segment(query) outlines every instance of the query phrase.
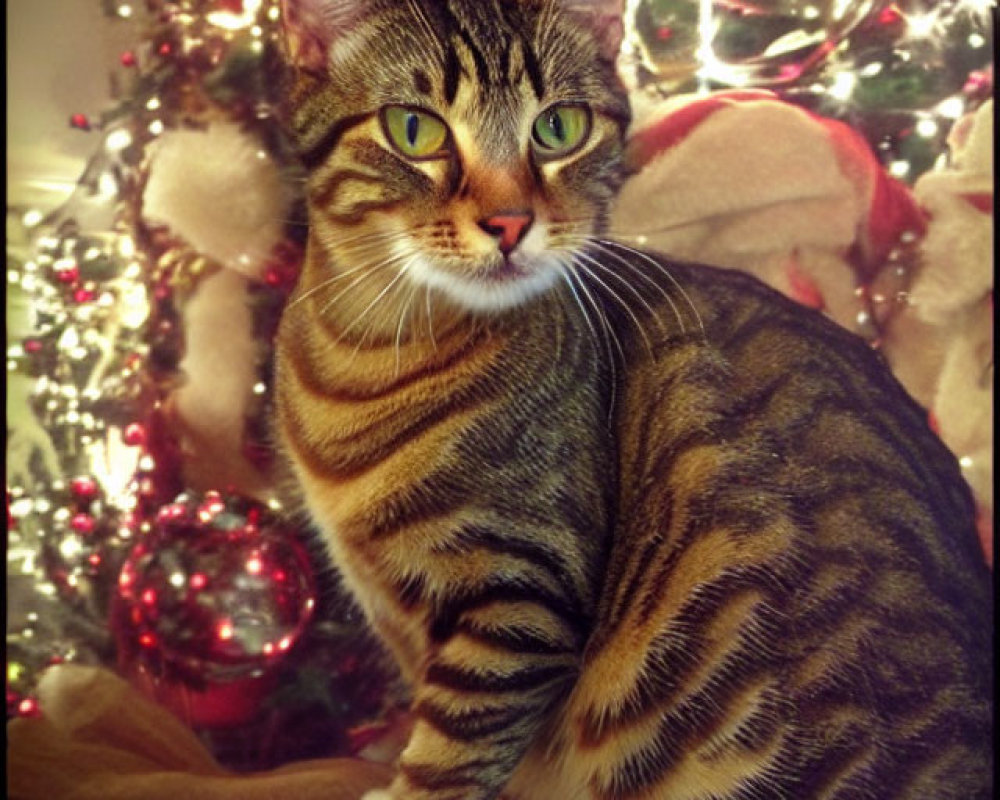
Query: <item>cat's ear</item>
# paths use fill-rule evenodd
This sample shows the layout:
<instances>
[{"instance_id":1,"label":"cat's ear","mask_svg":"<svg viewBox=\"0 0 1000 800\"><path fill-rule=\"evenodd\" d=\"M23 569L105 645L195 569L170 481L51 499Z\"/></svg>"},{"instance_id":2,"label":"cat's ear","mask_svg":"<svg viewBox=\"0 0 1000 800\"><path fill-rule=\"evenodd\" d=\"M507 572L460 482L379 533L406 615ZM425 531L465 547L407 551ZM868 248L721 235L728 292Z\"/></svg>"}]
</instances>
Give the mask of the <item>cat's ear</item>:
<instances>
[{"instance_id":1,"label":"cat's ear","mask_svg":"<svg viewBox=\"0 0 1000 800\"><path fill-rule=\"evenodd\" d=\"M598 42L603 56L611 61L615 61L619 54L624 34L624 0L563 0L564 6L572 13L582 19L595 36Z\"/></svg>"},{"instance_id":2,"label":"cat's ear","mask_svg":"<svg viewBox=\"0 0 1000 800\"><path fill-rule=\"evenodd\" d=\"M368 3L363 0L281 0L282 29L289 63L298 68L312 73L324 73L329 65L331 47L339 40L358 26L366 14Z\"/></svg>"}]
</instances>

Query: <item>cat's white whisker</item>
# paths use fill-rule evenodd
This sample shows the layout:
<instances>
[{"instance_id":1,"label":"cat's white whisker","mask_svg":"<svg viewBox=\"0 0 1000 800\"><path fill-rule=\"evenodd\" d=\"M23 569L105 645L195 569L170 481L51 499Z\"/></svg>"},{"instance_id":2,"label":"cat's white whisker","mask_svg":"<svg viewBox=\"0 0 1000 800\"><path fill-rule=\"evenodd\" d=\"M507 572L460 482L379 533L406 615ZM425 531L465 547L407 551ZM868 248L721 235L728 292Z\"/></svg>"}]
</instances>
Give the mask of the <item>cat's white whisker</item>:
<instances>
[{"instance_id":1,"label":"cat's white whisker","mask_svg":"<svg viewBox=\"0 0 1000 800\"><path fill-rule=\"evenodd\" d=\"M609 349L609 356L613 360L613 355L610 351L610 345L613 340L618 353L624 363L625 357L624 350L604 310L592 293L586 283L577 272L576 268L581 265L574 261L572 255L568 254L570 261L570 275L575 278L577 283L597 315L605 334L606 341Z\"/></svg>"},{"instance_id":2,"label":"cat's white whisker","mask_svg":"<svg viewBox=\"0 0 1000 800\"><path fill-rule=\"evenodd\" d=\"M636 297L656 323L663 329L663 324L659 315L642 294L638 291L634 285L620 275L614 270L602 263L597 259L585 252L578 252L577 257L585 259L590 264L618 280Z\"/></svg>"},{"instance_id":3,"label":"cat's white whisker","mask_svg":"<svg viewBox=\"0 0 1000 800\"><path fill-rule=\"evenodd\" d=\"M334 275L318 284L289 302L285 308L292 308L315 294L331 287L343 280L362 271L370 270L382 265L377 262L366 262ZM404 237L404 233L392 231L350 237L335 243L339 246L356 241L361 241L360 245L350 249L358 253L379 246L384 247L396 240ZM326 305L324 310L330 306ZM351 287L357 284L352 283ZM336 300L342 295L338 295Z\"/></svg>"},{"instance_id":4,"label":"cat's white whisker","mask_svg":"<svg viewBox=\"0 0 1000 800\"><path fill-rule=\"evenodd\" d=\"M412 335L412 314L408 313L412 306L412 302L420 286L414 283L406 300L400 303L400 309L399 320L396 331L395 342L395 377L399 376L401 365L401 346L402 334L404 323L408 317L411 321L411 337Z\"/></svg>"},{"instance_id":5,"label":"cat's white whisker","mask_svg":"<svg viewBox=\"0 0 1000 800\"><path fill-rule=\"evenodd\" d=\"M373 268L373 264L363 264L343 272L337 274L313 287L288 303L285 309L291 309L305 300L323 290L330 288L344 279L359 272L368 270Z\"/></svg>"},{"instance_id":6,"label":"cat's white whisker","mask_svg":"<svg viewBox=\"0 0 1000 800\"><path fill-rule=\"evenodd\" d=\"M560 259L559 272L567 284L583 316L585 322L591 333L596 347L600 347L600 341L589 314L574 284L574 277L588 297L601 322L604 333L604 348L607 354L610 373L611 392L608 415L608 423L611 424L615 406L617 381L616 362L611 347L610 337L614 335L606 317L574 270L571 255L567 254L565 261ZM616 338L620 354L622 349Z\"/></svg>"},{"instance_id":7,"label":"cat's white whisker","mask_svg":"<svg viewBox=\"0 0 1000 800\"><path fill-rule=\"evenodd\" d=\"M437 342L434 334L432 309L429 286L425 286L425 303L428 325L428 331L431 343L434 350L437 351Z\"/></svg>"},{"instance_id":8,"label":"cat's white whisker","mask_svg":"<svg viewBox=\"0 0 1000 800\"><path fill-rule=\"evenodd\" d=\"M347 272L336 275L322 282L304 293L287 304L286 311L303 302L312 296L322 291L330 288L344 279L357 272L370 269L370 265L366 264L355 268ZM330 306L326 305L324 310Z\"/></svg>"},{"instance_id":9,"label":"cat's white whisker","mask_svg":"<svg viewBox=\"0 0 1000 800\"><path fill-rule=\"evenodd\" d=\"M371 278L377 273L391 266L405 256L393 256L375 264L367 266L362 274L354 279L350 284L339 292L332 298L326 302L320 310L320 315L324 314L335 305L338 300L347 294L365 280Z\"/></svg>"},{"instance_id":10,"label":"cat's white whisker","mask_svg":"<svg viewBox=\"0 0 1000 800\"><path fill-rule=\"evenodd\" d=\"M560 265L559 270L561 277L568 287L571 293L595 344L599 344L600 341L595 328L590 318L589 314L580 297L573 282L571 273L568 267Z\"/></svg>"},{"instance_id":11,"label":"cat's white whisker","mask_svg":"<svg viewBox=\"0 0 1000 800\"><path fill-rule=\"evenodd\" d=\"M605 240L595 237L581 237L581 240L607 254L658 290L672 310L682 333L686 333L686 326L683 318L674 300L665 289L634 264L608 247Z\"/></svg>"},{"instance_id":12,"label":"cat's white whisker","mask_svg":"<svg viewBox=\"0 0 1000 800\"><path fill-rule=\"evenodd\" d=\"M343 340L344 336L366 317L369 312L396 286L406 273L408 266L416 256L410 256L410 261L401 268L397 274L362 311L354 321L341 331L336 341L339 342ZM362 345L359 341L358 348Z\"/></svg>"},{"instance_id":13,"label":"cat's white whisker","mask_svg":"<svg viewBox=\"0 0 1000 800\"><path fill-rule=\"evenodd\" d=\"M703 336L706 334L704 323L701 316L689 295L673 275L667 266L654 259L642 251L631 247L613 239L598 239L603 244L620 248L644 260L658 270L671 281L681 294L692 311Z\"/></svg>"},{"instance_id":14,"label":"cat's white whisker","mask_svg":"<svg viewBox=\"0 0 1000 800\"><path fill-rule=\"evenodd\" d=\"M652 344L649 340L641 323L634 311L625 299L620 295L604 280L585 264L578 260L583 254L577 253L574 257L574 262L577 267L582 270L593 280L597 283L614 298L628 315L636 327L639 334L642 338L649 353L653 352Z\"/></svg>"}]
</instances>

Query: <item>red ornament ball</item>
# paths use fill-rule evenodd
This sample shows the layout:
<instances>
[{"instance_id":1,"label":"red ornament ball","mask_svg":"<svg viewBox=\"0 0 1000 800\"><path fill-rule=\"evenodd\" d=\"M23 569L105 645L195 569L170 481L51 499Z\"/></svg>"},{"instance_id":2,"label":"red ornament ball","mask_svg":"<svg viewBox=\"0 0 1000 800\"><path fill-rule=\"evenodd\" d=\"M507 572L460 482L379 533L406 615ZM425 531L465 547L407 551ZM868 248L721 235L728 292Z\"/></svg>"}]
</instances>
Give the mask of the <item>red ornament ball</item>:
<instances>
[{"instance_id":1,"label":"red ornament ball","mask_svg":"<svg viewBox=\"0 0 1000 800\"><path fill-rule=\"evenodd\" d=\"M70 126L77 129L87 131L91 130L90 122L87 116L81 113L76 113L71 115L70 120Z\"/></svg>"},{"instance_id":2,"label":"red ornament ball","mask_svg":"<svg viewBox=\"0 0 1000 800\"><path fill-rule=\"evenodd\" d=\"M146 427L140 423L131 423L124 428L123 437L123 442L129 446L141 446L147 443L147 434Z\"/></svg>"},{"instance_id":3,"label":"red ornament ball","mask_svg":"<svg viewBox=\"0 0 1000 800\"><path fill-rule=\"evenodd\" d=\"M93 499L97 496L98 490L98 483L93 477L87 476L79 476L71 480L70 487L71 491L74 496L79 499L88 501Z\"/></svg>"},{"instance_id":4,"label":"red ornament ball","mask_svg":"<svg viewBox=\"0 0 1000 800\"><path fill-rule=\"evenodd\" d=\"M60 269L55 272L55 277L59 282L72 285L78 281L80 274L78 266L74 264L73 265Z\"/></svg>"},{"instance_id":5,"label":"red ornament ball","mask_svg":"<svg viewBox=\"0 0 1000 800\"><path fill-rule=\"evenodd\" d=\"M253 706L238 710L208 700L204 693L228 696L236 682L249 692L249 682L269 675L300 638L315 608L316 592L309 555L290 529L286 528L271 514L245 499L210 493L200 497L183 495L160 511L153 531L134 548L120 572L114 617L115 632L126 671L157 676L169 690L201 693L203 704L183 710L193 724L214 725L244 722L244 712L253 713Z\"/></svg>"},{"instance_id":6,"label":"red ornament ball","mask_svg":"<svg viewBox=\"0 0 1000 800\"><path fill-rule=\"evenodd\" d=\"M898 8L894 5L889 5L880 12L879 13L877 18L879 23L886 26L894 25L900 22L904 19Z\"/></svg>"},{"instance_id":7,"label":"red ornament ball","mask_svg":"<svg viewBox=\"0 0 1000 800\"><path fill-rule=\"evenodd\" d=\"M17 706L18 715L22 717L37 717L41 715L37 699L33 697L25 697Z\"/></svg>"},{"instance_id":8,"label":"red ornament ball","mask_svg":"<svg viewBox=\"0 0 1000 800\"><path fill-rule=\"evenodd\" d=\"M93 533L96 528L96 521L94 517L86 513L78 513L71 518L70 523L70 527L74 532L85 535Z\"/></svg>"}]
</instances>

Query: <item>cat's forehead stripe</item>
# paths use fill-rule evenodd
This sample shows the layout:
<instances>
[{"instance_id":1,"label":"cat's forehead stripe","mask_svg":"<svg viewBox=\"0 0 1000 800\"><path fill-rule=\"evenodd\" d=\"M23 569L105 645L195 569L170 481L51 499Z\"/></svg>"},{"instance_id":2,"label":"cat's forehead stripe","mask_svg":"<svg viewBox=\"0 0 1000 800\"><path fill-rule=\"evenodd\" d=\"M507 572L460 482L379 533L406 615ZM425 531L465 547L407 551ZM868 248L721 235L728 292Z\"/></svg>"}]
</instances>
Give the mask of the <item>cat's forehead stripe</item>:
<instances>
[{"instance_id":1,"label":"cat's forehead stripe","mask_svg":"<svg viewBox=\"0 0 1000 800\"><path fill-rule=\"evenodd\" d=\"M475 79L487 91L519 81L521 71L526 69L536 98L540 99L545 90L542 73L529 42L525 40L522 31L506 24L496 25L503 18L495 12L489 15L488 23L468 15L469 8L457 14L447 3L441 8L444 25L446 101L451 105L456 93L455 86L461 74L470 80ZM462 69L463 62L468 62L471 69Z\"/></svg>"},{"instance_id":2,"label":"cat's forehead stripe","mask_svg":"<svg viewBox=\"0 0 1000 800\"><path fill-rule=\"evenodd\" d=\"M545 93L545 84L542 71L540 67L532 46L528 43L522 40L521 53L523 66L526 71L533 91L537 100L541 100Z\"/></svg>"},{"instance_id":3,"label":"cat's forehead stripe","mask_svg":"<svg viewBox=\"0 0 1000 800\"><path fill-rule=\"evenodd\" d=\"M419 93L426 95L430 95L432 91L432 84L430 79L424 71L419 68L415 68L413 72L414 86Z\"/></svg>"},{"instance_id":4,"label":"cat's forehead stripe","mask_svg":"<svg viewBox=\"0 0 1000 800\"><path fill-rule=\"evenodd\" d=\"M323 134L314 142L306 144L305 148L300 154L300 161L306 169L311 170L323 163L338 144L343 134L372 115L363 113L342 118L324 130Z\"/></svg>"}]
</instances>

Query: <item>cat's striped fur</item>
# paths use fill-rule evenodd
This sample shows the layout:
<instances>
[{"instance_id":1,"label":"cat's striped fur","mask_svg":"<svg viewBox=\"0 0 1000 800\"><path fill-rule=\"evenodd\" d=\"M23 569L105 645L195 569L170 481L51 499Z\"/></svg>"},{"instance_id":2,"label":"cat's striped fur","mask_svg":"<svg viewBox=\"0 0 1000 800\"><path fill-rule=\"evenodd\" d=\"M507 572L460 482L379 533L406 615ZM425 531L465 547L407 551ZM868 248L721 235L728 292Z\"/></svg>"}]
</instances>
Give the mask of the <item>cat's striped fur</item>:
<instances>
[{"instance_id":1,"label":"cat's striped fur","mask_svg":"<svg viewBox=\"0 0 1000 800\"><path fill-rule=\"evenodd\" d=\"M991 793L992 600L972 521L972 503L954 459L929 431L922 414L863 342L738 273L661 262L595 238L621 177L626 104L598 37L586 31L594 3L533 2L300 0L286 7L299 74L291 93L291 122L308 168L311 233L304 270L277 339L277 426L309 509L347 583L413 686L415 726L389 793L398 798L791 798L979 798ZM408 160L393 150L377 120L380 106L399 103L430 109L450 125L449 150L430 161ZM525 151L532 118L559 100L588 104L593 114L591 138L571 157L548 163ZM476 221L510 207L533 211L532 227L515 252L515 279L495 277L509 265Z\"/></svg>"}]
</instances>

